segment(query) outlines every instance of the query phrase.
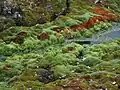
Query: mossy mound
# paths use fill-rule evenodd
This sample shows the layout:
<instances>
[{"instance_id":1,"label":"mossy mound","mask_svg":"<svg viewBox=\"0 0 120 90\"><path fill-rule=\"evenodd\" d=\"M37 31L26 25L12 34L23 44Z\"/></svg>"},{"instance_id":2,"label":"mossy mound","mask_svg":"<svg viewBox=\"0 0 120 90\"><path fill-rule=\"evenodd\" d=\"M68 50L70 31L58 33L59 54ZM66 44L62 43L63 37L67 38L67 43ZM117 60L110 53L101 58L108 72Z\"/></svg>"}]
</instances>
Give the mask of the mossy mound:
<instances>
[{"instance_id":1,"label":"mossy mound","mask_svg":"<svg viewBox=\"0 0 120 90\"><path fill-rule=\"evenodd\" d=\"M0 16L0 32L1 32L6 29L12 26L15 26L16 25L14 21L13 19L12 21L12 19Z\"/></svg>"},{"instance_id":2,"label":"mossy mound","mask_svg":"<svg viewBox=\"0 0 120 90\"><path fill-rule=\"evenodd\" d=\"M61 16L57 18L54 22L48 23L41 25L36 23L41 12L43 13L44 9L40 11L34 11L34 9L40 10L38 6L32 7L32 2L30 7L25 6L31 4L29 3L33 1L25 1L17 2L23 10L23 14L25 17L25 22L29 25L37 24L35 26L29 27L18 26L9 28L1 33L0 34L1 38L0 49L0 89L11 90L9 89L16 90L56 90L108 90L119 90L120 88L120 40L116 40L112 42L106 42L106 43L87 46L69 42L69 39L91 37L95 33L106 30L111 27L111 21L107 21L99 20L95 21L94 26L91 20L101 19L100 15L97 15L92 12L94 6L90 6L87 2L87 0L84 1L80 0L71 0L71 12L65 16ZM63 2L51 1L40 1L43 6L41 7L46 7L47 3L51 5L51 2L55 2L55 5L55 10L58 11L62 9L57 9L56 4L60 4ZM87 24L91 24L91 28L78 28L81 26L88 27ZM46 14L45 20L49 20L49 16L50 15ZM38 1L34 0L33 5ZM41 6L40 3L37 4ZM51 14L51 12L48 13ZM65 5L61 6L62 7Z\"/></svg>"}]
</instances>

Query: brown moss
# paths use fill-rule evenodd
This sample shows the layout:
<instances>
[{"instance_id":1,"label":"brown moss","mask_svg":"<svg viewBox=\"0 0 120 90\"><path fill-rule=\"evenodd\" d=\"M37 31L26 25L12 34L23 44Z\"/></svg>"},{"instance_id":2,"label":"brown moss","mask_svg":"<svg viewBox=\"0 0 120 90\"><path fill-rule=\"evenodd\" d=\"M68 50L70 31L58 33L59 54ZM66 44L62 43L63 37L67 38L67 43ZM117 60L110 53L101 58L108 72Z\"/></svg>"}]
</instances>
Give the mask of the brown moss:
<instances>
[{"instance_id":1,"label":"brown moss","mask_svg":"<svg viewBox=\"0 0 120 90\"><path fill-rule=\"evenodd\" d=\"M42 34L37 35L37 37L39 40L43 40L48 39L50 38L49 34L45 33L40 33Z\"/></svg>"}]
</instances>

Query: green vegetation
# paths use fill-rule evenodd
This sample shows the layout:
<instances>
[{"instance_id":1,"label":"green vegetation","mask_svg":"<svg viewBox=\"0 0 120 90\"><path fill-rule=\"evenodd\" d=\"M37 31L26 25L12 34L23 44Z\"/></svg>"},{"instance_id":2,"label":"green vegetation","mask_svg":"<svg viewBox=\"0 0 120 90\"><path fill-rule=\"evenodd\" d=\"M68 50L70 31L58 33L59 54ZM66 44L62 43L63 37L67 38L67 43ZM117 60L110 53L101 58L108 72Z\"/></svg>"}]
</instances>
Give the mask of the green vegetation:
<instances>
[{"instance_id":1,"label":"green vegetation","mask_svg":"<svg viewBox=\"0 0 120 90\"><path fill-rule=\"evenodd\" d=\"M29 9L26 5L29 5L28 1L16 2L20 4L23 3L21 7L25 11L24 13L25 22L29 25L35 25L30 27L22 26L13 26L7 29L0 33L0 90L89 90L116 90L120 89L120 39L111 42L107 42L99 44L91 45L81 45L77 43L73 42L69 42L69 40L74 39L78 39L91 38L95 34L99 32L103 32L111 29L112 26L111 21L102 21L98 20L93 25L89 18L93 18L95 16L100 16L93 13L92 10L94 7L94 5L91 5L86 2L87 0L84 1L80 0L71 0L71 12L65 16L60 16L54 22L48 22L44 24L36 24L38 19L38 15L43 11L42 7L40 12L38 6L35 12L34 10L36 7L32 8L30 5ZM61 10L55 5L61 5L60 8L65 6L60 4L63 2L57 2L53 0L55 3L54 7L56 7L55 10L57 11ZM48 15L45 11L46 15L45 20L49 21L49 14L51 14L50 11ZM79 26L83 25L84 26L87 22L87 25L92 24L88 29L88 26L83 28ZM110 10L113 10L112 6L110 6ZM43 5L44 7L47 5ZM45 2L40 1L43 3Z\"/></svg>"}]
</instances>

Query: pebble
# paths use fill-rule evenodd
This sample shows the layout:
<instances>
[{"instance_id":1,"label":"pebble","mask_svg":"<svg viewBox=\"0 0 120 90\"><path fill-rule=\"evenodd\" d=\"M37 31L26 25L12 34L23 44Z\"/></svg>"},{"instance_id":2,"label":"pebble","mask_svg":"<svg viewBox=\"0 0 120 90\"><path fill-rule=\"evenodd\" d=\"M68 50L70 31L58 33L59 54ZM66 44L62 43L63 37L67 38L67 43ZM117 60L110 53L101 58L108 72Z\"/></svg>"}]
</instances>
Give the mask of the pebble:
<instances>
[{"instance_id":1,"label":"pebble","mask_svg":"<svg viewBox=\"0 0 120 90\"><path fill-rule=\"evenodd\" d=\"M39 66L36 67L39 68Z\"/></svg>"},{"instance_id":2,"label":"pebble","mask_svg":"<svg viewBox=\"0 0 120 90\"><path fill-rule=\"evenodd\" d=\"M29 90L32 90L32 88L29 88Z\"/></svg>"},{"instance_id":3,"label":"pebble","mask_svg":"<svg viewBox=\"0 0 120 90\"><path fill-rule=\"evenodd\" d=\"M111 83L114 85L117 83L115 81Z\"/></svg>"}]
</instances>

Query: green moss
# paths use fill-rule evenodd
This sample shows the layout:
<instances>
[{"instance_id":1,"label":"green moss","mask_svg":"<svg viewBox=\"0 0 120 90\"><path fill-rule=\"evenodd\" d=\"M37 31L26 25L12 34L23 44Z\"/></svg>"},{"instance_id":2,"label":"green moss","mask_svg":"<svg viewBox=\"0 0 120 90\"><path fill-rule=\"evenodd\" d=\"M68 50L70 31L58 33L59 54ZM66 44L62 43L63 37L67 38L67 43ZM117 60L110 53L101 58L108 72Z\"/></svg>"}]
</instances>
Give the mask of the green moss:
<instances>
[{"instance_id":1,"label":"green moss","mask_svg":"<svg viewBox=\"0 0 120 90\"><path fill-rule=\"evenodd\" d=\"M0 21L0 31L4 31L3 30L8 28L12 26L16 26L15 25L14 19L13 21L12 19L3 17L3 19L1 16Z\"/></svg>"},{"instance_id":2,"label":"green moss","mask_svg":"<svg viewBox=\"0 0 120 90\"><path fill-rule=\"evenodd\" d=\"M90 66L94 66L100 63L102 61L96 57L90 56L86 57L85 56L85 60L83 62L84 65L92 67Z\"/></svg>"},{"instance_id":3,"label":"green moss","mask_svg":"<svg viewBox=\"0 0 120 90\"><path fill-rule=\"evenodd\" d=\"M87 38L91 38L93 34L90 30L88 30L82 35Z\"/></svg>"},{"instance_id":4,"label":"green moss","mask_svg":"<svg viewBox=\"0 0 120 90\"><path fill-rule=\"evenodd\" d=\"M69 70L71 69L64 65L58 65L54 67L53 66L52 70L54 73L54 77L55 79L59 78L61 78L59 79L64 78L69 76L73 73Z\"/></svg>"},{"instance_id":5,"label":"green moss","mask_svg":"<svg viewBox=\"0 0 120 90\"><path fill-rule=\"evenodd\" d=\"M38 81L29 81L29 80L26 82L17 82L13 84L13 89L16 90L22 90L20 89L25 90L29 89L38 90L43 90L43 84Z\"/></svg>"},{"instance_id":6,"label":"green moss","mask_svg":"<svg viewBox=\"0 0 120 90\"><path fill-rule=\"evenodd\" d=\"M86 4L87 0L84 1L80 0L71 0L70 13L65 16L61 16L57 18L54 22L48 23L42 25L38 24L34 26L30 27L12 27L4 31L0 34L4 39L8 40L16 37L17 34L24 31L28 34L24 39L24 43L20 45L13 42L13 41L9 44L5 44L4 42L0 43L0 89L11 90L9 89L18 90L26 90L30 89L37 90L54 90L61 89L65 90L69 89L71 90L79 87L80 89L87 90L88 88L91 90L103 89L118 90L119 81L119 77L120 71L120 40L115 41L102 44L98 44L89 46L85 50L84 45L80 45L75 43L67 43L63 44L66 38L65 36L69 36L73 38L78 38L83 36L88 38L92 36L93 33L96 33L105 29L111 28L111 23L105 22L100 22L100 24L96 24L88 30L82 30L71 32L66 32L57 37L54 34L53 28L59 27L70 28L71 26L78 25L89 20L90 16L91 17L95 15L90 11L90 9L88 13L88 8L92 8L88 3ZM43 11L45 14L45 21L50 21L50 15L55 11L59 12L62 8L57 7L64 7L63 1L56 1L52 0L54 1L49 1L49 3L54 2L52 3L54 10L50 12L47 12L43 9L48 3L44 1L40 1L42 5L39 7L27 7L31 1L23 1L19 2L19 4L23 3L21 7L23 11L23 15L26 25L34 25L39 20L39 16ZM51 82L47 84L44 84L37 80L37 73L35 73L41 69L45 69L48 70L53 71L55 81ZM50 34L50 39L41 41L37 39L37 35L44 32ZM4 70L5 64L8 68L8 70ZM6 57L5 59L1 59L1 55ZM0 23L2 29L3 27L3 23ZM112 83L116 81L116 84ZM8 86L13 87L9 88ZM39 8L42 6L43 8Z\"/></svg>"}]
</instances>

